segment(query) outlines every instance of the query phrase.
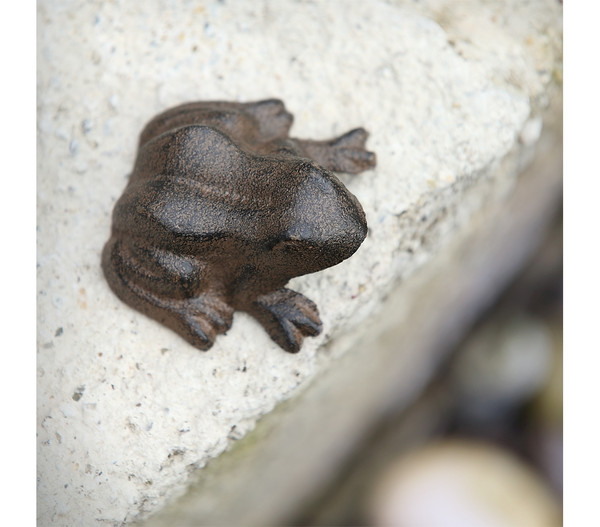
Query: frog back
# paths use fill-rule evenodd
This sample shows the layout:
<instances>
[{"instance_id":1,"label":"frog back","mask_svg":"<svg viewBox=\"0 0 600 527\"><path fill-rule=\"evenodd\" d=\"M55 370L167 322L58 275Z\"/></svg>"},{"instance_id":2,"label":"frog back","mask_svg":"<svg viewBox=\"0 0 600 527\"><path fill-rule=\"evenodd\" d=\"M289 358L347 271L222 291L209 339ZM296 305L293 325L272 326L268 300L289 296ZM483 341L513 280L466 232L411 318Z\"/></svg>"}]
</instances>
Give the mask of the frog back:
<instances>
[{"instance_id":1,"label":"frog back","mask_svg":"<svg viewBox=\"0 0 600 527\"><path fill-rule=\"evenodd\" d=\"M237 236L248 242L263 240L278 226L272 224L293 199L292 187L278 176L286 172L286 160L255 155L244 150L221 131L209 126L190 125L161 134L141 147L127 188L115 207L113 218L113 228L164 243L194 243Z\"/></svg>"}]
</instances>

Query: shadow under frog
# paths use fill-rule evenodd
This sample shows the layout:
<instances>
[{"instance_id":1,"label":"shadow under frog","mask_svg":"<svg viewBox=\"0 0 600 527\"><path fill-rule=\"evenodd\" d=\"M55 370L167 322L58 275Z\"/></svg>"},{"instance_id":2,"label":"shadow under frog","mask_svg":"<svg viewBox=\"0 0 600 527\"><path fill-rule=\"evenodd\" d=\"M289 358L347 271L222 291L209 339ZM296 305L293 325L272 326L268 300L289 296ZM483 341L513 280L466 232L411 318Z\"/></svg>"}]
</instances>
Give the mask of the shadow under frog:
<instances>
[{"instance_id":1,"label":"shadow under frog","mask_svg":"<svg viewBox=\"0 0 600 527\"><path fill-rule=\"evenodd\" d=\"M252 103L200 102L178 106L155 117L142 132L135 166L128 184L113 211L112 235L103 250L102 266L109 285L121 300L179 333L194 346L205 351L211 347L216 336L230 329L234 310L245 311L258 320L277 344L290 353L298 352L305 336L319 335L322 326L316 305L305 296L284 287L291 278L335 265L354 254L367 234L366 218L358 201L330 171L357 173L375 166L375 155L364 148L368 132L357 128L335 139L324 141L303 140L287 137L293 118L278 99Z\"/></svg>"}]
</instances>

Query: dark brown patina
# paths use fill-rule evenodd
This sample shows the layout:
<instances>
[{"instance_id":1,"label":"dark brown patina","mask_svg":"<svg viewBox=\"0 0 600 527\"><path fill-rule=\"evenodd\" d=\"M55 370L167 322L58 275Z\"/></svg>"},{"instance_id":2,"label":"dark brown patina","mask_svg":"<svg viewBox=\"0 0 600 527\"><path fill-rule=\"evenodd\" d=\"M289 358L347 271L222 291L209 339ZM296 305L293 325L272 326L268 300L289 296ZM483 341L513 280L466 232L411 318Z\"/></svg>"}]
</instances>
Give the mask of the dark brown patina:
<instances>
[{"instance_id":1,"label":"dark brown patina","mask_svg":"<svg viewBox=\"0 0 600 527\"><path fill-rule=\"evenodd\" d=\"M330 171L357 173L375 166L375 155L364 148L368 133L361 127L329 141L304 140L287 137L293 118L280 100L267 100L254 103L200 102L178 106L155 117L142 132L135 166L128 184L113 211L112 234L103 251L102 266L109 285L121 300L176 331L198 349L210 349L217 334L225 333L231 325L234 310L246 311L258 320L277 344L290 353L298 352L305 336L319 335L322 326L316 305L304 296L284 287L291 278L335 265L355 253L367 234L365 215L358 201Z\"/></svg>"}]
</instances>

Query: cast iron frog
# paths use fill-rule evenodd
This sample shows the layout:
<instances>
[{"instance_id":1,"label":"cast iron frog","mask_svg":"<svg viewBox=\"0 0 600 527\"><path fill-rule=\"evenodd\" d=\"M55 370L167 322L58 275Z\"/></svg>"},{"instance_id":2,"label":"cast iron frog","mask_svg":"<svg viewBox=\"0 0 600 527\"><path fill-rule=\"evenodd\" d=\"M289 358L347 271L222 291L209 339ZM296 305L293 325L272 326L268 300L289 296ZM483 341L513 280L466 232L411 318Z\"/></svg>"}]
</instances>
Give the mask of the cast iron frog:
<instances>
[{"instance_id":1,"label":"cast iron frog","mask_svg":"<svg viewBox=\"0 0 600 527\"><path fill-rule=\"evenodd\" d=\"M102 266L109 285L121 300L171 328L201 350L210 349L217 334L224 333L230 328L234 310L245 311L257 319L277 344L290 353L298 352L305 336L319 335L322 326L316 305L306 297L284 287L290 278L328 268L353 255L367 234L366 218L359 202L330 171L357 173L375 165L375 155L364 148L368 133L361 127L329 141L302 140L287 137L293 118L281 101L273 99L250 103L212 102L189 103L166 111L149 122L141 134L136 162L128 184L113 211L112 235L103 250Z\"/></svg>"}]
</instances>

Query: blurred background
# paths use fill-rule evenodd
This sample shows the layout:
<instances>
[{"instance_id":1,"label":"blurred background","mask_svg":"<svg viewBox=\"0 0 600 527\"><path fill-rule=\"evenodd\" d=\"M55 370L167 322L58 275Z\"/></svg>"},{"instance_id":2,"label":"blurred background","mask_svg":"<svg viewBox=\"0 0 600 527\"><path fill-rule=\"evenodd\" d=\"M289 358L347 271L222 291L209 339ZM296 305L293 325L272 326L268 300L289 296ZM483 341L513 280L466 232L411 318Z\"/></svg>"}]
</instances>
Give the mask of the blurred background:
<instances>
[{"instance_id":1,"label":"blurred background","mask_svg":"<svg viewBox=\"0 0 600 527\"><path fill-rule=\"evenodd\" d=\"M293 525L386 525L422 527L525 527L561 525L563 457L562 414L562 241L562 210L558 210L538 250L496 302L481 314L469 332L448 356L420 396L407 408L389 412L371 432L324 493L289 522Z\"/></svg>"}]
</instances>

